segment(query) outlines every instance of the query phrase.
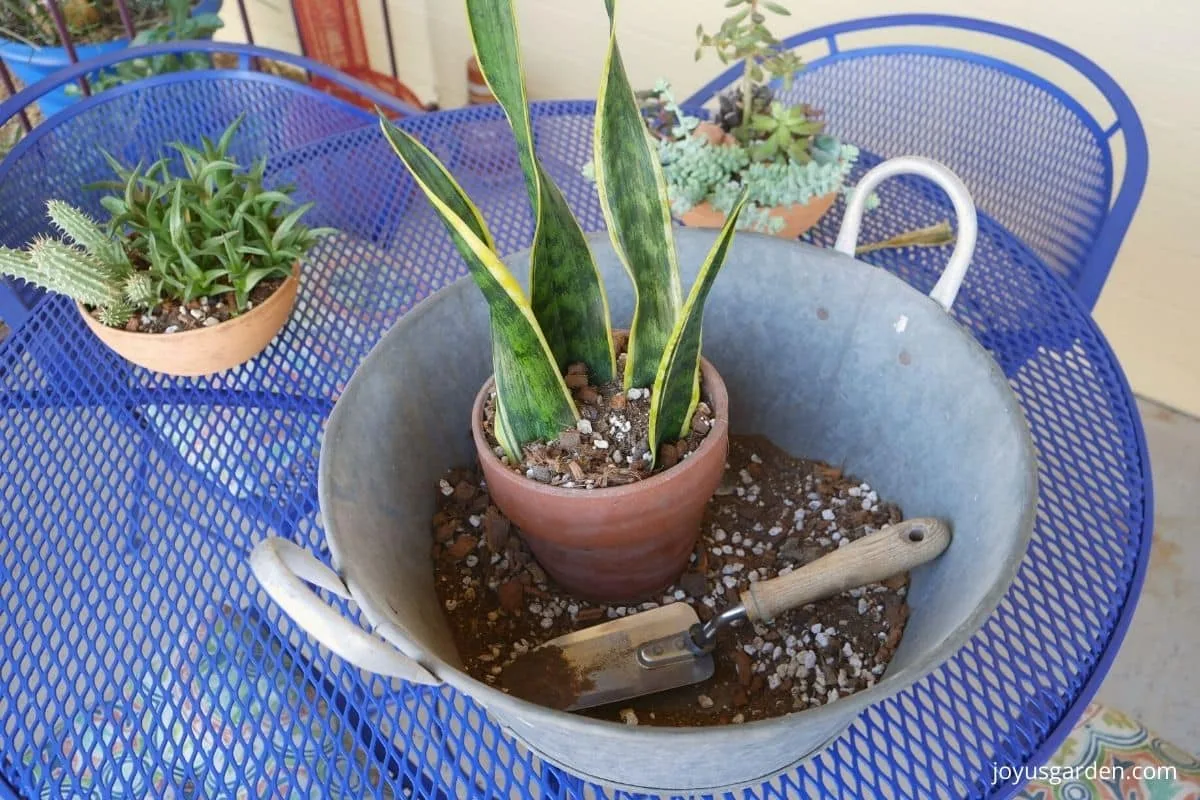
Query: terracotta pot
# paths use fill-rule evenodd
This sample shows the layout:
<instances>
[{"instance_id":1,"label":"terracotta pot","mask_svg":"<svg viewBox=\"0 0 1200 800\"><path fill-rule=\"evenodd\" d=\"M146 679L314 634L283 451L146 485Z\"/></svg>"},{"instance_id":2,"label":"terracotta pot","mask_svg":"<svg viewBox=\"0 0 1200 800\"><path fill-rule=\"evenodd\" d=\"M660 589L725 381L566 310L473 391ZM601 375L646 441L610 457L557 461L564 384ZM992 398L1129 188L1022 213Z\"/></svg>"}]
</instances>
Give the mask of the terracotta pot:
<instances>
[{"instance_id":1,"label":"terracotta pot","mask_svg":"<svg viewBox=\"0 0 1200 800\"><path fill-rule=\"evenodd\" d=\"M240 365L263 351L287 321L295 302L299 285L299 267L297 263L290 275L267 299L244 314L210 327L168 334L162 333L133 332L107 326L99 322L80 304L76 304L85 323L98 338L111 349L134 364L165 374L190 377L210 375Z\"/></svg>"},{"instance_id":2,"label":"terracotta pot","mask_svg":"<svg viewBox=\"0 0 1200 800\"><path fill-rule=\"evenodd\" d=\"M728 449L728 397L723 381L711 364L703 360L701 376L703 393L714 412L711 431L692 454L675 466L634 484L596 489L561 488L539 483L501 464L483 433L485 399L493 389L490 378L476 397L472 411L472 433L492 500L520 530L539 563L559 584L577 597L600 602L624 602L643 600L674 582L681 575L695 546L706 505L720 483Z\"/></svg>"},{"instance_id":3,"label":"terracotta pot","mask_svg":"<svg viewBox=\"0 0 1200 800\"><path fill-rule=\"evenodd\" d=\"M768 213L769 217L783 219L783 226L773 234L784 239L795 239L813 227L832 206L837 197L838 192L832 192L811 200L807 203L772 208ZM687 227L721 228L727 216L706 201L695 206L687 212L681 215L680 219Z\"/></svg>"}]
</instances>

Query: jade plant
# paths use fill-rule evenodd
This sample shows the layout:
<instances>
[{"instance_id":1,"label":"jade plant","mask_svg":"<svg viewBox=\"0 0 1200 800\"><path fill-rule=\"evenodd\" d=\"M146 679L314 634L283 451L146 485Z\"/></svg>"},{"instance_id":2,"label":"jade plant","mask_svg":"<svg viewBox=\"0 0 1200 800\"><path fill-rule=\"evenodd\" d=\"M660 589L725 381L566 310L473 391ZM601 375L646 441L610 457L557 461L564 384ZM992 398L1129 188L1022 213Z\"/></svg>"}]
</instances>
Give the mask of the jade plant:
<instances>
[{"instance_id":1,"label":"jade plant","mask_svg":"<svg viewBox=\"0 0 1200 800\"><path fill-rule=\"evenodd\" d=\"M605 289L585 235L560 190L537 157L520 56L515 17L510 0L466 0L471 32L479 67L510 122L536 223L531 252L528 296L502 261L481 213L435 155L410 134L380 118L385 135L443 221L489 306L496 399L495 434L508 459L518 464L526 444L552 441L580 418L564 376L569 366L582 362L596 384L619 380L624 389L650 389L649 452L656 459L661 443L686 437L700 397L699 372L703 307L731 245L743 201L737 200L685 299L675 252L666 177L626 73L616 39L614 0L606 0L610 34L594 123L595 177L610 239L634 286L636 300L622 375L618 369Z\"/></svg>"},{"instance_id":2,"label":"jade plant","mask_svg":"<svg viewBox=\"0 0 1200 800\"><path fill-rule=\"evenodd\" d=\"M856 148L827 133L821 112L808 104L787 102L773 85L791 90L797 73L805 67L803 61L776 38L767 26L767 14L788 15L787 7L765 0L726 0L731 14L711 33L697 26L697 61L710 49L722 63L742 62L741 84L718 97L719 107L708 121L686 113L676 103L669 83L660 80L653 89L639 93L642 112L652 133L668 186L672 211L681 217L705 202L726 215L744 191L748 200L739 227L773 233L783 227L783 220L770 212L781 207L798 206L847 188L845 183L860 154ZM583 170L590 177L595 169L590 163Z\"/></svg>"},{"instance_id":3,"label":"jade plant","mask_svg":"<svg viewBox=\"0 0 1200 800\"><path fill-rule=\"evenodd\" d=\"M99 201L112 217L103 226L78 208L54 199L47 204L47 214L62 238L40 237L21 250L0 247L0 272L68 296L92 308L97 319L109 326L125 327L133 317L169 305L179 308L201 298L228 297L232 316L248 310L252 291L264 281L285 279L325 229L310 229L300 221L312 204L295 206L288 187L264 188L265 159L256 161L249 170L243 170L227 151L241 121L240 117L214 142L204 137L200 149L179 142L172 145L184 164L184 175L173 174L167 157L144 168L140 163L129 169L105 153L119 180L95 184L114 191Z\"/></svg>"}]
</instances>

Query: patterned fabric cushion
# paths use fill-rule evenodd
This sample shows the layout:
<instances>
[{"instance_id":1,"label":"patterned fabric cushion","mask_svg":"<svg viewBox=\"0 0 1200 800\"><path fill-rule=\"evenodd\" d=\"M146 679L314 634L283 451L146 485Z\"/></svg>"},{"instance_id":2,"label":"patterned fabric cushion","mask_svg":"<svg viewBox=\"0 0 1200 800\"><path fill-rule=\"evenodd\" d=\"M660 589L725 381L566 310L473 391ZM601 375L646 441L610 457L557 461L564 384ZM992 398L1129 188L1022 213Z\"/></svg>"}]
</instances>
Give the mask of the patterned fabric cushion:
<instances>
[{"instance_id":1,"label":"patterned fabric cushion","mask_svg":"<svg viewBox=\"0 0 1200 800\"><path fill-rule=\"evenodd\" d=\"M1186 753L1119 712L1097 704L1091 704L1068 738L1047 764L1039 768L1032 767L1021 778L1035 777L1017 797L1021 800L1200 800L1200 759Z\"/></svg>"}]
</instances>

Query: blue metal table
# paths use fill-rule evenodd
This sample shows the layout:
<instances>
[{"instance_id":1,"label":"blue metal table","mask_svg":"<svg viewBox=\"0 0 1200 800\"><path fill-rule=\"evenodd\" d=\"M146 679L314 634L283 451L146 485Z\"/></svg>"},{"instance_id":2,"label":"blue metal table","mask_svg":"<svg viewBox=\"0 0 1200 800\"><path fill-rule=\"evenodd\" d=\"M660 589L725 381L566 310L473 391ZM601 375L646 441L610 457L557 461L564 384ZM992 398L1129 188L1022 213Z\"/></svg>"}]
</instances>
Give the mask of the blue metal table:
<instances>
[{"instance_id":1,"label":"blue metal table","mask_svg":"<svg viewBox=\"0 0 1200 800\"><path fill-rule=\"evenodd\" d=\"M541 762L502 733L473 702L449 689L418 688L361 674L312 644L258 589L244 561L251 544L266 535L283 535L316 552L324 552L315 481L323 421L356 366L392 322L430 292L466 273L443 230L373 126L342 132L273 154L269 173L318 203L312 222L339 229L307 259L298 306L287 328L263 355L231 373L206 379L173 379L130 367L92 340L68 302L48 297L0 346L0 783L0 793L23 797L619 797ZM992 765L1042 762L1056 748L1097 688L1128 625L1147 559L1151 516L1149 465L1137 410L1115 356L1068 287L982 209L979 248L953 313L998 358L1023 406L1040 454L1040 502L1034 539L1010 593L968 647L924 682L871 709L819 754L798 768L726 798L1008 796L1020 787L994 784ZM499 109L483 107L416 116L404 121L449 165L482 208L505 253L527 246L533 231L515 148ZM588 230L603 226L596 197L578 169L590 157L591 103L538 103L534 115L539 150ZM951 217L948 203L932 185L911 177L884 185L881 208L867 217L863 242ZM905 249L865 257L928 292L946 255L943 249ZM0 191L18 197L31 219L5 228L5 239L35 229L42 191L25 159L0 165ZM841 211L834 211L811 236L830 245Z\"/></svg>"}]
</instances>

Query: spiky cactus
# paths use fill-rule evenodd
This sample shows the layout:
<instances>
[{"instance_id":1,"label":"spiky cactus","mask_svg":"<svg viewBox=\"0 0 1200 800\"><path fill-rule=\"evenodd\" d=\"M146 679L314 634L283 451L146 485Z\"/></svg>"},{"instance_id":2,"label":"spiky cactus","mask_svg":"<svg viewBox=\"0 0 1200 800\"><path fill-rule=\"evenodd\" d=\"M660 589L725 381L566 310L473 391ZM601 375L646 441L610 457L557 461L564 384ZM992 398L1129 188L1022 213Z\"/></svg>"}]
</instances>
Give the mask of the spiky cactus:
<instances>
[{"instance_id":1,"label":"spiky cactus","mask_svg":"<svg viewBox=\"0 0 1200 800\"><path fill-rule=\"evenodd\" d=\"M121 243L107 233L83 212L61 201L49 201L47 210L52 223L63 235L64 241L42 236L35 240L23 251L0 247L0 273L18 278L96 308L98 319L106 325L121 327L127 323L135 307L155 298L154 284L148 277L135 272Z\"/></svg>"},{"instance_id":2,"label":"spiky cactus","mask_svg":"<svg viewBox=\"0 0 1200 800\"><path fill-rule=\"evenodd\" d=\"M92 254L80 248L50 238L40 238L31 245L28 251L30 260L38 275L37 282L46 288L67 295L80 302L99 307L107 306L120 298L119 285L113 281L103 263Z\"/></svg>"},{"instance_id":3,"label":"spiky cactus","mask_svg":"<svg viewBox=\"0 0 1200 800\"><path fill-rule=\"evenodd\" d=\"M112 304L99 309L97 316L98 320L103 324L110 327L124 327L129 320L133 316L133 311L129 304L123 300L119 299Z\"/></svg>"},{"instance_id":4,"label":"spiky cactus","mask_svg":"<svg viewBox=\"0 0 1200 800\"><path fill-rule=\"evenodd\" d=\"M47 203L47 212L51 222L63 235L65 239L92 254L98 259L113 279L120 280L133 270L123 245L112 238L93 220L84 212L62 201L52 200Z\"/></svg>"},{"instance_id":5,"label":"spiky cactus","mask_svg":"<svg viewBox=\"0 0 1200 800\"><path fill-rule=\"evenodd\" d=\"M155 307L158 303L159 299L153 278L147 272L131 272L124 280L122 284L122 292L125 299L135 307Z\"/></svg>"}]
</instances>

